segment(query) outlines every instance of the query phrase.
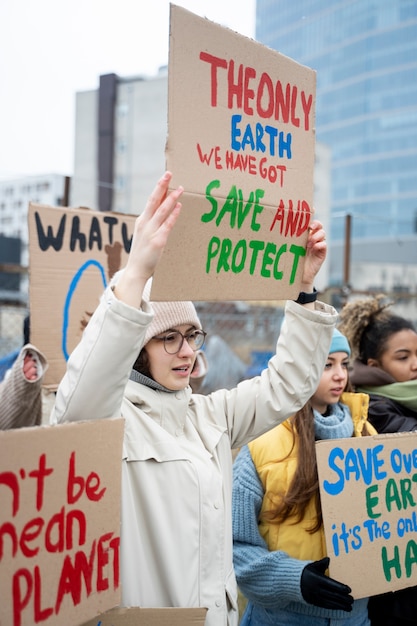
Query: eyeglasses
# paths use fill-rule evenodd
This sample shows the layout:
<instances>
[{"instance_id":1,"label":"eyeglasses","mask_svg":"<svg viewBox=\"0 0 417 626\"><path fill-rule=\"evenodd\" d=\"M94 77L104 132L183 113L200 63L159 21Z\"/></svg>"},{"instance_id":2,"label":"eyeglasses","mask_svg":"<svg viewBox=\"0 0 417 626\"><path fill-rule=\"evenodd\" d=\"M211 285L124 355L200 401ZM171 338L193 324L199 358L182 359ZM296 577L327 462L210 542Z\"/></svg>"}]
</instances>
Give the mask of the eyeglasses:
<instances>
[{"instance_id":1,"label":"eyeglasses","mask_svg":"<svg viewBox=\"0 0 417 626\"><path fill-rule=\"evenodd\" d=\"M177 354L181 349L185 340L194 352L200 349L204 344L207 333L202 330L197 329L191 331L184 336L180 331L172 331L167 333L166 335L153 337L154 340L161 341L163 342L165 351L170 355Z\"/></svg>"}]
</instances>

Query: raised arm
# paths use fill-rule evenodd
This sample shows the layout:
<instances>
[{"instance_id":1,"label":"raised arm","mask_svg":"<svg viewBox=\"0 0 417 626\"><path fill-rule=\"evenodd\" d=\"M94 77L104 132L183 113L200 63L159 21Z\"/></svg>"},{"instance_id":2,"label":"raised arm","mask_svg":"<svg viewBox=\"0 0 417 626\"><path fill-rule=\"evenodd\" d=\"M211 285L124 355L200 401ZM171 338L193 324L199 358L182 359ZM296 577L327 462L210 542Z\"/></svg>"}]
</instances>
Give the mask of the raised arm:
<instances>
[{"instance_id":1,"label":"raised arm","mask_svg":"<svg viewBox=\"0 0 417 626\"><path fill-rule=\"evenodd\" d=\"M144 211L136 220L130 253L126 267L114 290L116 297L132 307L140 308L144 286L148 279L152 276L166 244L169 234L177 219L182 205L178 201L183 191L182 186L168 193L169 184L173 175L169 172L165 172L150 196Z\"/></svg>"}]
</instances>

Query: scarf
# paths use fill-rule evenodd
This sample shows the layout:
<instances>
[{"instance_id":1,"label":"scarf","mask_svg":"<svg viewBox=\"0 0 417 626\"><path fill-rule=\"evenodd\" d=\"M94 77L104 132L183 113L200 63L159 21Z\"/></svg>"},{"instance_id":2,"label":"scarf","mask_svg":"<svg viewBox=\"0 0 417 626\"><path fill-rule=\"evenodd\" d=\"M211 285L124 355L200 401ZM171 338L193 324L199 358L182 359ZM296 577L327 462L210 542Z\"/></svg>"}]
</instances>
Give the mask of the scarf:
<instances>
[{"instance_id":1,"label":"scarf","mask_svg":"<svg viewBox=\"0 0 417 626\"><path fill-rule=\"evenodd\" d=\"M349 408L340 402L334 405L329 405L329 414L325 416L313 409L316 440L347 438L352 436L354 431L353 422Z\"/></svg>"},{"instance_id":2,"label":"scarf","mask_svg":"<svg viewBox=\"0 0 417 626\"><path fill-rule=\"evenodd\" d=\"M411 381L397 382L378 386L358 387L358 390L365 393L378 395L394 401L407 408L417 412L417 380L409 380Z\"/></svg>"},{"instance_id":3,"label":"scarf","mask_svg":"<svg viewBox=\"0 0 417 626\"><path fill-rule=\"evenodd\" d=\"M142 384L155 390L162 391L170 393L174 393L174 391L167 388L158 383L154 380L137 371L132 368L129 379L140 384Z\"/></svg>"}]
</instances>

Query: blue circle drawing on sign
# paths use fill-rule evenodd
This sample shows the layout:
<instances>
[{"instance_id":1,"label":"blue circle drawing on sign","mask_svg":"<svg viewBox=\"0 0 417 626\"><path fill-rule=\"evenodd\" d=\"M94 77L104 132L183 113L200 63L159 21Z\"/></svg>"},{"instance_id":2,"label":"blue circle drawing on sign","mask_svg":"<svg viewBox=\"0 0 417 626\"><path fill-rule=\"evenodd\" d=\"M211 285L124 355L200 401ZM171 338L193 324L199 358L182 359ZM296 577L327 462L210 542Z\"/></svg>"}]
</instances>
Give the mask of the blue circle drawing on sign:
<instances>
[{"instance_id":1,"label":"blue circle drawing on sign","mask_svg":"<svg viewBox=\"0 0 417 626\"><path fill-rule=\"evenodd\" d=\"M89 260L81 266L71 281L64 305L62 335L62 349L66 362L70 356L67 349L67 339L69 319L69 311L72 298L76 290L78 284L83 274L89 266L94 266L98 268L101 274L104 287L105 289L107 285L105 272L103 266L97 261L93 260Z\"/></svg>"}]
</instances>

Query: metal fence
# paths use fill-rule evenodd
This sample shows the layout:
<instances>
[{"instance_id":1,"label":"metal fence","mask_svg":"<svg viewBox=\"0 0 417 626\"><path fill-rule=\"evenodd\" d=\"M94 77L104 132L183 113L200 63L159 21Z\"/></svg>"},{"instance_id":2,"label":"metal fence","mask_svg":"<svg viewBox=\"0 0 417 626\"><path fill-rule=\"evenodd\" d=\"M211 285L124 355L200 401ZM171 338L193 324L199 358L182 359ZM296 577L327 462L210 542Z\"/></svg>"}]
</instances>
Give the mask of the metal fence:
<instances>
[{"instance_id":1,"label":"metal fence","mask_svg":"<svg viewBox=\"0 0 417 626\"><path fill-rule=\"evenodd\" d=\"M284 311L283 302L268 303L228 302L195 302L203 327L208 334L204 350L210 366L201 391L207 392L220 387L231 387L244 378L258 374L265 366L274 349L282 321ZM24 342L24 322L29 312L29 284L27 267L0 265L0 381ZM396 294L394 311L415 322L417 297L402 299ZM325 301L331 303L340 309L347 298L341 298L342 292L334 290L320 296ZM351 292L349 299L356 296ZM37 346L41 351L43 346Z\"/></svg>"},{"instance_id":2,"label":"metal fence","mask_svg":"<svg viewBox=\"0 0 417 626\"><path fill-rule=\"evenodd\" d=\"M243 302L195 302L203 327L208 333L206 344L204 348L209 364L209 372L206 378L204 391L207 392L215 388L233 386L241 379L258 373L265 365L274 348L282 322L283 310L281 303L263 303L251 304ZM24 343L24 322L29 313L28 271L25 267L0 264L0 380L20 349ZM37 346L41 351L43 346Z\"/></svg>"}]
</instances>

